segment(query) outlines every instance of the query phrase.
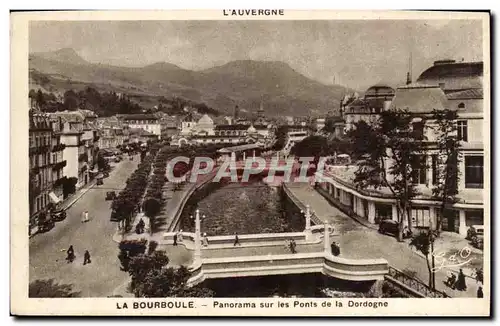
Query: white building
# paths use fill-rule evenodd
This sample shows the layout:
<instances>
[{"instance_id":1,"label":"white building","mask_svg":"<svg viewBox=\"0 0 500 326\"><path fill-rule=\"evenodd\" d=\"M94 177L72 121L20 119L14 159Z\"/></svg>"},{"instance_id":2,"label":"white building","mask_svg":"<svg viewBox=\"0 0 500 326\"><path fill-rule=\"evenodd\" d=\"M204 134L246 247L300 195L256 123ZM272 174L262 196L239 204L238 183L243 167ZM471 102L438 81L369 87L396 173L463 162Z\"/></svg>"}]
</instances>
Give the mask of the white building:
<instances>
[{"instance_id":1,"label":"white building","mask_svg":"<svg viewBox=\"0 0 500 326\"><path fill-rule=\"evenodd\" d=\"M129 114L125 115L120 115L119 118L131 129L142 129L152 134L157 135L159 139L161 139L162 129L162 125L161 120L159 116L155 114Z\"/></svg>"}]
</instances>

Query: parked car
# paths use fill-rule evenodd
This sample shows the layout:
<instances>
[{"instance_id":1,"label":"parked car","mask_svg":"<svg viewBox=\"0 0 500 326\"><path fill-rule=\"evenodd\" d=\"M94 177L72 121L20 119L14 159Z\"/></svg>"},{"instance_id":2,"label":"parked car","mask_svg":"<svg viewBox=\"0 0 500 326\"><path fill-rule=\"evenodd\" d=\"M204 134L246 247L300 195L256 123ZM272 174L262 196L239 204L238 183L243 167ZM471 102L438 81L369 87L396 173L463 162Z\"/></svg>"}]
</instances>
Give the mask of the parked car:
<instances>
[{"instance_id":1,"label":"parked car","mask_svg":"<svg viewBox=\"0 0 500 326\"><path fill-rule=\"evenodd\" d=\"M55 221L50 218L40 223L38 228L38 232L43 233L47 232L52 229L55 225Z\"/></svg>"},{"instance_id":2,"label":"parked car","mask_svg":"<svg viewBox=\"0 0 500 326\"><path fill-rule=\"evenodd\" d=\"M66 218L66 214L65 210L60 207L58 207L51 212L51 216L54 221L61 221L65 219Z\"/></svg>"},{"instance_id":3,"label":"parked car","mask_svg":"<svg viewBox=\"0 0 500 326\"><path fill-rule=\"evenodd\" d=\"M382 234L389 234L395 236L399 235L398 234L399 230L398 222L390 219L384 219L379 223L379 227L378 232ZM412 236L411 232L406 228L404 229L403 230L403 238L408 238Z\"/></svg>"},{"instance_id":4,"label":"parked car","mask_svg":"<svg viewBox=\"0 0 500 326\"><path fill-rule=\"evenodd\" d=\"M471 225L467 231L467 235L466 239L471 240L477 235L484 235L484 226L482 225Z\"/></svg>"},{"instance_id":5,"label":"parked car","mask_svg":"<svg viewBox=\"0 0 500 326\"><path fill-rule=\"evenodd\" d=\"M382 220L379 224L379 227L378 232L382 234L390 234L396 236L398 233L398 223L395 221L388 219L384 219L386 220Z\"/></svg>"},{"instance_id":6,"label":"parked car","mask_svg":"<svg viewBox=\"0 0 500 326\"><path fill-rule=\"evenodd\" d=\"M108 200L113 200L117 197L115 191L110 191L106 193L106 195L105 199Z\"/></svg>"},{"instance_id":7,"label":"parked car","mask_svg":"<svg viewBox=\"0 0 500 326\"><path fill-rule=\"evenodd\" d=\"M484 235L482 234L477 234L472 238L472 242L471 240L473 246L479 249L483 249L484 241Z\"/></svg>"}]
</instances>

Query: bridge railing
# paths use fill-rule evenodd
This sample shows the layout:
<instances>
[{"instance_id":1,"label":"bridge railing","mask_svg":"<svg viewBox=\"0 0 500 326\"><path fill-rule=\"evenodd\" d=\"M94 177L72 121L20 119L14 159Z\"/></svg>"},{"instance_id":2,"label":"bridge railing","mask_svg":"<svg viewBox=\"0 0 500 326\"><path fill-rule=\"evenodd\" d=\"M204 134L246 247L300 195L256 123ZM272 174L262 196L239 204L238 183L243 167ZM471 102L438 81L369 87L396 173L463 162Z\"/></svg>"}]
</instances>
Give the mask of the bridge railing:
<instances>
[{"instance_id":1,"label":"bridge railing","mask_svg":"<svg viewBox=\"0 0 500 326\"><path fill-rule=\"evenodd\" d=\"M389 266L389 271L388 276L390 281L392 279L397 281L403 285L411 289L419 294L423 297L432 298L445 298L449 297L445 292L434 290L427 285L421 281L411 276L396 268Z\"/></svg>"}]
</instances>

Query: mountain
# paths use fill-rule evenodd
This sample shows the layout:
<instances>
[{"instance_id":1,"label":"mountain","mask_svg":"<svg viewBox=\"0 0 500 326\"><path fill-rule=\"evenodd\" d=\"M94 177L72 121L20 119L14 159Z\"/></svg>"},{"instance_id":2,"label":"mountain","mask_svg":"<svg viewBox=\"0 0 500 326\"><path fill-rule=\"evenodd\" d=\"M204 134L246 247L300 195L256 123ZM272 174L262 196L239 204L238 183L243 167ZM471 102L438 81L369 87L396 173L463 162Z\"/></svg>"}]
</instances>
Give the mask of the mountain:
<instances>
[{"instance_id":1,"label":"mountain","mask_svg":"<svg viewBox=\"0 0 500 326\"><path fill-rule=\"evenodd\" d=\"M42 58L47 60L51 60L68 63L78 65L83 65L90 64L80 56L79 56L75 50L70 48L63 48L56 51L51 52L35 53L34 55Z\"/></svg>"},{"instance_id":2,"label":"mountain","mask_svg":"<svg viewBox=\"0 0 500 326\"><path fill-rule=\"evenodd\" d=\"M197 102L204 102L209 106L226 113L231 113L235 105L254 113L263 99L266 115L294 115L323 114L337 108L339 101L347 90L341 86L328 86L310 79L299 73L285 63L277 61L264 61L238 60L223 65L200 71L187 70L170 63L160 62L142 67L124 67L92 63L88 62L82 58L72 49L62 49L52 52L31 54L29 59L31 88L41 87L48 91L62 93L68 89L80 90L90 85L102 91L112 91L130 94L142 104L148 106L157 104L159 96L170 97L174 96L181 97Z\"/></svg>"}]
</instances>

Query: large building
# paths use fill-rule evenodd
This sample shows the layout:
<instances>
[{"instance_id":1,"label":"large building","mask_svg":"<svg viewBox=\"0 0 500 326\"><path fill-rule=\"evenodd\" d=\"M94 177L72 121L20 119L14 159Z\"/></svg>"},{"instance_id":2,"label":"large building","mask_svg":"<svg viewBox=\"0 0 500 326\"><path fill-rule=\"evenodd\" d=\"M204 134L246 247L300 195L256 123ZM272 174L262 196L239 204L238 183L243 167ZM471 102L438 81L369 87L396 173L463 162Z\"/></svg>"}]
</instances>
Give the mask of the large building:
<instances>
[{"instance_id":1,"label":"large building","mask_svg":"<svg viewBox=\"0 0 500 326\"><path fill-rule=\"evenodd\" d=\"M161 139L162 130L162 126L161 119L158 115L154 114L128 114L124 115L120 115L119 118L131 129L142 129L157 136Z\"/></svg>"},{"instance_id":2,"label":"large building","mask_svg":"<svg viewBox=\"0 0 500 326\"><path fill-rule=\"evenodd\" d=\"M416 83L400 87L395 90L389 107L395 109L405 109L414 114L413 127L421 133L422 139L430 143L436 140L432 127L433 121L428 118L433 110L453 109L458 111L459 118L457 122L458 136L461 140L461 159L459 169L458 201L453 204L451 212L442 218L443 229L465 235L469 225L483 225L484 172L483 123L483 64L475 62L470 63L447 61L438 61L419 76ZM319 185L322 192L333 200L349 209L360 217L374 223L383 218L397 219L396 203L388 189L358 189L353 183L355 167L341 167L329 167L324 176L318 175L320 181ZM441 203L433 198L432 189L436 181L438 166L436 152L431 147L417 160L412 172L420 194L412 202L411 216L413 227L431 227L436 226ZM364 106L368 115L374 114L370 107ZM388 88L386 96L390 96ZM387 106L384 99L383 107ZM344 112L348 117L350 112Z\"/></svg>"},{"instance_id":3,"label":"large building","mask_svg":"<svg viewBox=\"0 0 500 326\"><path fill-rule=\"evenodd\" d=\"M395 93L394 89L384 84L379 84L369 87L362 98L356 97L354 94L345 98L341 103L341 109L342 115L345 121L345 127L347 131L353 128L354 124L362 120L368 123L372 123L378 119L380 113L385 110L389 109L390 105Z\"/></svg>"},{"instance_id":4,"label":"large building","mask_svg":"<svg viewBox=\"0 0 500 326\"><path fill-rule=\"evenodd\" d=\"M69 178L77 178L76 188L80 188L90 181L89 166L89 150L88 146L93 143L88 126L85 123L85 116L79 112L75 111L64 111L50 114L51 119L57 121L59 118L62 125L60 137L61 141L65 146L63 153L63 158L67 163L64 169L64 175Z\"/></svg>"},{"instance_id":5,"label":"large building","mask_svg":"<svg viewBox=\"0 0 500 326\"><path fill-rule=\"evenodd\" d=\"M30 180L29 189L29 208L30 214L29 233L31 234L38 226L39 222L47 217L48 211L50 204L58 204L63 198L63 183L64 175L63 170L66 166L66 162L63 157L63 152L65 145L60 142L60 124L56 121L52 121L47 115L40 113L36 113L30 110L29 117L29 176Z\"/></svg>"}]
</instances>

